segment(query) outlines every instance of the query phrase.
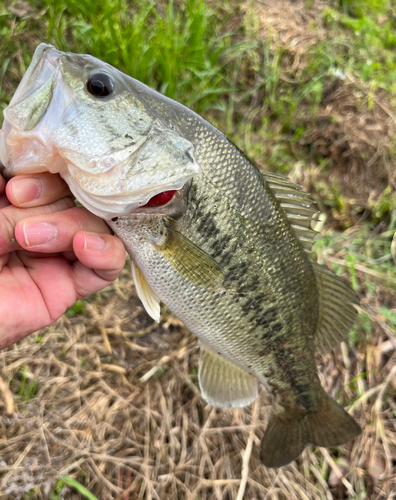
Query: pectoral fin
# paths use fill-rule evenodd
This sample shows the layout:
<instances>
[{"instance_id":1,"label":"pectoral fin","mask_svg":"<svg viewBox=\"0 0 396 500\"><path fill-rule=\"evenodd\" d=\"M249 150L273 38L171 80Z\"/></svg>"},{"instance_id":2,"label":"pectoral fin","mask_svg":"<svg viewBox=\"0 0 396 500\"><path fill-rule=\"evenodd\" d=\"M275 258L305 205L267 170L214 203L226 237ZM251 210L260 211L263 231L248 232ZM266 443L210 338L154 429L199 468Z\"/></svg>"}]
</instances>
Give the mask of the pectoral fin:
<instances>
[{"instance_id":1,"label":"pectoral fin","mask_svg":"<svg viewBox=\"0 0 396 500\"><path fill-rule=\"evenodd\" d=\"M182 277L194 285L207 288L218 289L222 284L224 277L224 272L215 260L203 250L198 247L168 223L166 225L167 231L167 235L165 243L156 247L165 258L175 269Z\"/></svg>"},{"instance_id":2,"label":"pectoral fin","mask_svg":"<svg viewBox=\"0 0 396 500\"><path fill-rule=\"evenodd\" d=\"M160 301L156 294L152 289L146 280L146 279L136 264L131 260L131 266L132 274L136 289L138 295L149 316L159 323L160 320Z\"/></svg>"},{"instance_id":3,"label":"pectoral fin","mask_svg":"<svg viewBox=\"0 0 396 500\"><path fill-rule=\"evenodd\" d=\"M222 357L201 344L199 364L199 383L203 398L214 406L221 407L243 407L249 405L256 399L258 394L257 379Z\"/></svg>"}]
</instances>

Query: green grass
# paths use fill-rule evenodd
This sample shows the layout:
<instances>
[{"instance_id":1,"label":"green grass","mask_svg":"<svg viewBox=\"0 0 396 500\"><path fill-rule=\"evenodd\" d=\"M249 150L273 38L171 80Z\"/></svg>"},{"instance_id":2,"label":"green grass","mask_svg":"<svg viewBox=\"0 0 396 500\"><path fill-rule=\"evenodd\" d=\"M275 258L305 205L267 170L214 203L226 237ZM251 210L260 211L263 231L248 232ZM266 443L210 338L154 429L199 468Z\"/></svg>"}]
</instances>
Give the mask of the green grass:
<instances>
[{"instance_id":1,"label":"green grass","mask_svg":"<svg viewBox=\"0 0 396 500\"><path fill-rule=\"evenodd\" d=\"M390 303L378 307L377 313L390 332L396 337L396 316L393 302L391 298L396 296L396 247L391 243L395 240L396 218L396 206L392 214L392 221L387 230L377 234L378 226L374 222L358 225L343 233L328 231L317 238L314 245L314 250L318 258L319 263L329 266L334 273L347 279L360 298L364 298L370 303L376 302L376 298L380 292L385 297L387 296ZM360 307L358 320L349 334L350 343L355 346L369 342L373 342L374 326L372 313Z\"/></svg>"},{"instance_id":2,"label":"green grass","mask_svg":"<svg viewBox=\"0 0 396 500\"><path fill-rule=\"evenodd\" d=\"M98 500L98 498L94 495L76 480L68 476L63 476L58 482L55 487L53 492L50 495L50 500L60 500L65 497L62 492L65 486L67 486L78 492L82 498L89 500Z\"/></svg>"},{"instance_id":3,"label":"green grass","mask_svg":"<svg viewBox=\"0 0 396 500\"><path fill-rule=\"evenodd\" d=\"M105 0L99 4L93 0L71 1L65 5L47 0L48 11L47 40L53 40L58 49L89 53L106 61L130 75L156 88L171 98L182 99L189 105L196 105L198 110L206 108L218 95L228 89L220 63L220 59L229 40L227 36L216 34L216 18L205 2L200 0L179 1L176 6L173 1L163 3L147 0L132 5L125 0ZM68 42L67 34L71 37L72 43ZM96 16L90 15L95 10Z\"/></svg>"},{"instance_id":4,"label":"green grass","mask_svg":"<svg viewBox=\"0 0 396 500\"><path fill-rule=\"evenodd\" d=\"M18 391L17 393L21 398L24 402L26 402L34 398L36 394L37 388L37 380L31 378L28 374L28 367L24 363L19 370L17 378L20 378Z\"/></svg>"},{"instance_id":5,"label":"green grass","mask_svg":"<svg viewBox=\"0 0 396 500\"><path fill-rule=\"evenodd\" d=\"M225 49L230 45L230 35L220 32L216 16L204 0L187 0L180 2L157 2L150 0L132 3L125 0L105 0L99 3L93 0L58 2L44 0L30 3L34 8L34 12L15 20L15 16L8 12L5 6L0 7L0 51L3 61L0 75L4 76L10 62L17 56L21 60L13 72L23 74L30 60L33 47L41 41L53 44L60 50L91 54L113 65L122 71L159 90L168 96L181 101L199 111L206 110L216 103L219 95L229 91L229 86L223 66ZM4 108L10 93L4 90L0 95L0 105ZM28 39L23 35L28 32L34 34ZM43 16L37 19L40 10Z\"/></svg>"},{"instance_id":6,"label":"green grass","mask_svg":"<svg viewBox=\"0 0 396 500\"><path fill-rule=\"evenodd\" d=\"M374 0L362 2L355 0L342 0L338 9L327 7L324 12L324 18L329 27L335 34L338 39L338 49L333 56L340 67L347 73L368 83L372 89L380 87L394 93L396 88L396 6L393 2L386 0Z\"/></svg>"},{"instance_id":7,"label":"green grass","mask_svg":"<svg viewBox=\"0 0 396 500\"><path fill-rule=\"evenodd\" d=\"M338 8L348 15L355 17L361 18L365 16L372 16L377 17L381 15L386 15L392 7L392 0L338 0Z\"/></svg>"},{"instance_id":8,"label":"green grass","mask_svg":"<svg viewBox=\"0 0 396 500\"><path fill-rule=\"evenodd\" d=\"M5 108L30 61L35 47L42 41L53 44L62 50L92 54L169 96L191 107L214 123L264 168L286 174L301 171L300 177L312 175L318 205L327 218L322 235L317 238L314 249L319 261L350 282L353 289L370 304L377 304L375 313L392 335L396 336L396 312L394 298L396 294L396 195L391 187L382 186L382 195L356 206L336 180L327 180L332 166L330 160L305 147L303 139L311 127L317 127L316 116L325 92L341 77L354 83L371 107L377 89L383 89L395 114L396 66L396 31L395 0L332 0L322 14L327 36L307 48L297 69L292 71L290 50L280 41L264 40L258 35L255 11L250 8L244 16L235 3L227 0L220 5L204 0L149 1L123 0L58 0L27 0L31 8L19 17L8 10L4 1L0 6L0 111ZM376 329L373 313L361 307L358 320L349 336L349 343L358 350L374 340ZM22 410L37 393L37 382L28 371L27 365L22 365L10 385L21 401ZM66 485L78 492L81 498L95 498L81 483L69 477L62 477L55 486L51 499L61 499ZM89 318L84 301L78 301L66 314L73 322ZM91 360L80 355L77 368L88 371L94 370ZM350 383L359 391L359 376ZM33 489L29 497L40 498ZM45 336L39 335L36 342L40 344ZM366 213L365 222L356 223ZM196 370L190 375L196 383ZM323 461L323 477L327 466Z\"/></svg>"},{"instance_id":9,"label":"green grass","mask_svg":"<svg viewBox=\"0 0 396 500\"><path fill-rule=\"evenodd\" d=\"M395 227L391 227L387 230L377 234L377 225L367 223L360 226L358 225L343 233L328 232L317 238L314 247L320 263L331 262L335 273L341 275L344 271L349 274L352 286L356 290L366 288L366 294L373 296L376 292L376 285L381 284L392 295L396 295L396 279L395 268L396 254L391 244L395 233ZM363 278L357 281L356 276L357 272L361 273Z\"/></svg>"},{"instance_id":10,"label":"green grass","mask_svg":"<svg viewBox=\"0 0 396 500\"><path fill-rule=\"evenodd\" d=\"M78 300L74 305L67 309L66 313L65 313L68 318L70 318L83 314L86 307L86 305L84 301L80 300Z\"/></svg>"}]
</instances>

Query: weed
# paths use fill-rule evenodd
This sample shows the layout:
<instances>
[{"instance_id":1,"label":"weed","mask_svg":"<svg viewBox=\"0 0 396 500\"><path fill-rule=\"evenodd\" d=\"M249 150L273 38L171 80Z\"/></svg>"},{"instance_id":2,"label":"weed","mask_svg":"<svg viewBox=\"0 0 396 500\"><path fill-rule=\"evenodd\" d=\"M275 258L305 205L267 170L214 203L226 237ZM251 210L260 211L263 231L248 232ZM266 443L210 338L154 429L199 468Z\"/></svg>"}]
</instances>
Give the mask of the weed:
<instances>
[{"instance_id":1,"label":"weed","mask_svg":"<svg viewBox=\"0 0 396 500\"><path fill-rule=\"evenodd\" d=\"M63 476L65 477L60 478L53 491L50 495L50 500L59 500L63 498L62 491L65 485L70 487L75 490L84 498L88 500L98 500L96 496L94 495L76 480L67 476Z\"/></svg>"},{"instance_id":2,"label":"weed","mask_svg":"<svg viewBox=\"0 0 396 500\"><path fill-rule=\"evenodd\" d=\"M67 309L66 313L65 313L67 317L71 318L80 315L82 315L86 307L86 302L83 300L78 300L74 305Z\"/></svg>"},{"instance_id":3,"label":"weed","mask_svg":"<svg viewBox=\"0 0 396 500\"><path fill-rule=\"evenodd\" d=\"M360 18L371 15L372 16L384 15L389 11L391 2L388 0L338 0L338 6L342 9L344 13L351 16Z\"/></svg>"},{"instance_id":4,"label":"weed","mask_svg":"<svg viewBox=\"0 0 396 500\"><path fill-rule=\"evenodd\" d=\"M14 60L16 54L25 59L22 68L17 68L18 73L23 74L32 55L31 46L42 41L53 44L61 50L92 54L172 98L179 100L201 112L216 104L218 96L230 90L223 67L222 57L231 40L229 35L220 34L216 24L216 16L204 0L185 0L176 6L173 1L160 3L149 0L132 4L126 0L105 0L99 4L93 0L70 1L66 3L44 0L35 6L36 12L42 7L42 15L39 21L32 14L17 20L4 8L0 12L0 31L3 35L0 51L3 55L2 76L6 71L10 61ZM33 32L33 37L28 41L22 36L25 31ZM0 95L3 109L8 96L4 93ZM28 42L31 50L25 50Z\"/></svg>"},{"instance_id":5,"label":"weed","mask_svg":"<svg viewBox=\"0 0 396 500\"><path fill-rule=\"evenodd\" d=\"M325 218L323 235L317 238L314 249L319 261L350 282L362 301L358 320L349 335L349 345L329 355L333 360L321 369L326 388L356 408L366 404L366 394L379 399L378 408L365 406L359 416L367 428L356 446L332 449L325 456L320 449L306 450L303 460L281 471L268 471L258 464L248 481L246 498L263 498L284 490L294 498L332 497L327 481L336 469L341 495L366 499L366 483L389 492L393 485L359 473L366 468L366 451L391 463L390 447L395 446L392 416L396 413L386 381L392 374L393 341L396 330L395 298L396 292L396 201L393 189L381 187L379 196L357 203L339 182L328 177L337 160L356 155L364 165L374 156L361 148L336 150L336 144L353 135L341 128L347 117L338 111L324 115L330 90L343 91L343 81L352 81L357 98L346 106L354 121L363 107L367 112L376 108L379 88L385 89L392 105L396 73L394 13L386 0L338 0L315 17L309 10L304 10L301 48L291 23L289 43L284 42L286 27L283 17L280 30L271 25L264 37L256 6L272 2L253 2L246 15L228 0L220 7L203 0L134 0L29 1L18 15L0 4L0 110L5 107L30 61L34 48L41 40L56 45L59 49L92 54L203 114L233 139L260 166L311 182ZM68 319L4 352L1 370L13 367L11 387L23 402L39 403L42 411L20 413L17 430L10 421L2 430L6 438L0 442L2 457L8 455L9 472L24 482L27 461L16 467L14 457L26 453L28 461L43 451L41 445L26 451L26 436L42 427L51 458L61 456L66 468L80 460L86 470L77 478L102 498L114 498L114 488L124 488L114 477L120 462L136 473L133 495L183 498L187 490L196 498L236 497L246 439L252 429L252 410L214 410L203 402L197 391L197 352L183 327L153 331L144 313L131 317L131 311L140 308L132 283L124 276L115 287L90 299L97 307L98 319L92 320L81 301L67 311ZM169 352L169 364L145 386L137 383L139 366L155 367L163 350ZM83 497L94 500L93 494L74 478L62 477L53 489L51 500L60 500L66 485ZM99 369L101 364L114 364L113 355L127 367L125 375ZM109 334L113 354L104 349L98 323ZM266 397L260 392L260 427L268 414ZM345 457L351 455L351 470L345 478L337 467L344 467ZM331 132L324 148L320 130L325 120ZM372 345L376 357L371 366L365 347ZM320 136L318 140L306 141L311 129ZM345 231L334 232L334 221ZM391 467L382 476L390 478ZM386 115L394 115L391 104ZM35 396L40 383L40 400ZM54 469L47 471L53 481ZM171 317L164 307L163 317ZM64 348L74 335L75 341ZM338 153L333 156L325 148ZM142 331L153 334L139 336Z\"/></svg>"},{"instance_id":6,"label":"weed","mask_svg":"<svg viewBox=\"0 0 396 500\"><path fill-rule=\"evenodd\" d=\"M40 493L39 491L39 487L34 487L36 488L32 488L29 492L23 494L22 500L35 500Z\"/></svg>"},{"instance_id":7,"label":"weed","mask_svg":"<svg viewBox=\"0 0 396 500\"><path fill-rule=\"evenodd\" d=\"M334 52L334 58L343 71L369 83L372 90L378 87L382 87L393 93L396 89L396 56L395 52L396 42L395 28L396 24L396 19L394 11L389 9L389 2L384 0L361 2L352 0L343 2L343 7L341 11L327 7L324 12L324 18L331 29L335 31L343 45L339 45L340 50Z\"/></svg>"}]
</instances>

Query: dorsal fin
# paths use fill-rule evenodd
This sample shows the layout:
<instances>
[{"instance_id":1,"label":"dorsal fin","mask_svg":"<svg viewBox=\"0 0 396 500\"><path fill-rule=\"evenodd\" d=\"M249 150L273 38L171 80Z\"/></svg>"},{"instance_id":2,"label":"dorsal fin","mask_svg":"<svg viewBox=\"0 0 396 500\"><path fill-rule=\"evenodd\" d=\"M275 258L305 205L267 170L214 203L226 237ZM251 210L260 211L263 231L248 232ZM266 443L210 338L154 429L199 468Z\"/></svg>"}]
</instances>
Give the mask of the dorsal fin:
<instances>
[{"instance_id":1,"label":"dorsal fin","mask_svg":"<svg viewBox=\"0 0 396 500\"><path fill-rule=\"evenodd\" d=\"M345 339L352 327L356 319L358 312L354 305L359 303L358 298L353 290L338 277L318 264L314 263L314 267L319 295L319 317L317 330L314 337L314 341L317 349L321 354L324 354L336 346Z\"/></svg>"},{"instance_id":2,"label":"dorsal fin","mask_svg":"<svg viewBox=\"0 0 396 500\"><path fill-rule=\"evenodd\" d=\"M311 223L313 216L318 210L310 207L315 202L309 193L304 192L301 186L292 182L285 176L264 171L261 171L266 182L271 189L287 217L296 235L306 252L311 256L314 238L317 232L311 228Z\"/></svg>"}]
</instances>

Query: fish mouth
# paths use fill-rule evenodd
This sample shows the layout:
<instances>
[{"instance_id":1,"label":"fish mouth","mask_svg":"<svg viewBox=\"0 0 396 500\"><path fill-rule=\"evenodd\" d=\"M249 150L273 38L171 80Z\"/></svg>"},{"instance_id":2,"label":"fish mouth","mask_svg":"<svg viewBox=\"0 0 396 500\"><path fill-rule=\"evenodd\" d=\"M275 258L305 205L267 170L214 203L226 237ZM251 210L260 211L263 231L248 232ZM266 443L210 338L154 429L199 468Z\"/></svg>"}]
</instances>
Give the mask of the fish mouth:
<instances>
[{"instance_id":1,"label":"fish mouth","mask_svg":"<svg viewBox=\"0 0 396 500\"><path fill-rule=\"evenodd\" d=\"M38 46L31 62L8 106L4 111L4 121L0 138L0 169L7 178L11 177L20 173L24 174L44 172L51 169L46 168L50 158L54 165L62 164L58 158L54 158L47 146L51 132L48 122L54 125L56 113L52 112L50 119L46 119L49 109L62 106L69 101L71 96L65 92L59 92L60 70L59 62L62 53L50 45L42 43ZM60 115L56 119L60 121Z\"/></svg>"},{"instance_id":2,"label":"fish mouth","mask_svg":"<svg viewBox=\"0 0 396 500\"><path fill-rule=\"evenodd\" d=\"M174 128L168 127L144 109L144 104L131 104L131 116L142 122L133 137L122 134L116 146L97 150L91 147L80 148L77 125L73 129L78 140L70 144L65 138L67 129L83 117L97 118L89 113L93 106L86 106L87 95L85 79L91 68L102 67L103 63L90 56L62 52L47 44L42 44L37 47L30 65L4 114L5 119L0 137L0 169L9 178L19 174L31 174L44 172L59 173L68 185L77 200L94 214L106 220L142 213L149 214L159 214L178 213L187 186L192 178L201 174L201 167L195 156L195 146ZM115 73L115 77L120 79L122 89L134 97L134 86L128 87L127 75L120 76ZM114 92L115 99L123 94ZM106 66L107 71L118 71Z\"/></svg>"},{"instance_id":3,"label":"fish mouth","mask_svg":"<svg viewBox=\"0 0 396 500\"><path fill-rule=\"evenodd\" d=\"M174 190L168 190L170 191L165 191L161 192L156 195L155 195L143 206L140 208L151 207L159 207L167 205L173 198L175 194L178 191Z\"/></svg>"},{"instance_id":4,"label":"fish mouth","mask_svg":"<svg viewBox=\"0 0 396 500\"><path fill-rule=\"evenodd\" d=\"M134 209L129 215L129 217L149 216L160 217L169 217L173 219L178 219L184 214L187 203L187 197L192 183L192 179L190 179L178 190L165 190L153 195L146 204Z\"/></svg>"},{"instance_id":5,"label":"fish mouth","mask_svg":"<svg viewBox=\"0 0 396 500\"><path fill-rule=\"evenodd\" d=\"M53 78L55 72L59 65L59 60L61 53L56 48L49 44L41 43L36 49L31 62L18 87L9 104L9 108L21 101L33 93L48 80Z\"/></svg>"},{"instance_id":6,"label":"fish mouth","mask_svg":"<svg viewBox=\"0 0 396 500\"><path fill-rule=\"evenodd\" d=\"M76 181L70 173L70 170L60 172L61 177L65 180L74 195L85 208L105 220L110 220L116 217L125 217L142 214L178 216L184 202L183 201L191 183L191 176L182 177L170 183L151 186L146 189L136 192L108 195L99 195L90 193L84 190Z\"/></svg>"}]
</instances>

